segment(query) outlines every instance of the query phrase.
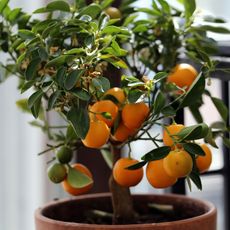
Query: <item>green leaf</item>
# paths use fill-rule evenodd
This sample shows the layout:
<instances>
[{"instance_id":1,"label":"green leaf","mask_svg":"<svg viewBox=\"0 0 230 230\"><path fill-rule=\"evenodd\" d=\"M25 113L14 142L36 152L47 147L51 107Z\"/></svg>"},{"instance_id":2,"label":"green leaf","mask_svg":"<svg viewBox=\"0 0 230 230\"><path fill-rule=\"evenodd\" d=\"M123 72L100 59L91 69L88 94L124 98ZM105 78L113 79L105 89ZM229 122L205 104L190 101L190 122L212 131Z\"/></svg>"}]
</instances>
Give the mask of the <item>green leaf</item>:
<instances>
[{"instance_id":1,"label":"green leaf","mask_svg":"<svg viewBox=\"0 0 230 230\"><path fill-rule=\"evenodd\" d=\"M123 27L112 26L109 26L105 27L102 31L102 33L111 34L119 34L130 35L130 33L127 28Z\"/></svg>"},{"instance_id":2,"label":"green leaf","mask_svg":"<svg viewBox=\"0 0 230 230\"><path fill-rule=\"evenodd\" d=\"M80 88L75 88L77 89L74 89L70 92L74 94L72 95L74 95L80 99L84 101L89 101L90 97L89 93L85 90Z\"/></svg>"},{"instance_id":3,"label":"green leaf","mask_svg":"<svg viewBox=\"0 0 230 230\"><path fill-rule=\"evenodd\" d=\"M81 10L79 14L80 16L83 15L88 15L92 17L92 19L95 19L99 14L102 10L100 6L100 5L94 3L92 4L91 4L88 6L82 9L82 12Z\"/></svg>"},{"instance_id":4,"label":"green leaf","mask_svg":"<svg viewBox=\"0 0 230 230\"><path fill-rule=\"evenodd\" d=\"M167 117L168 116L172 116L176 115L176 113L175 109L171 106L165 106L161 111L162 114Z\"/></svg>"},{"instance_id":5,"label":"green leaf","mask_svg":"<svg viewBox=\"0 0 230 230\"><path fill-rule=\"evenodd\" d=\"M51 95L48 100L48 110L49 110L53 109L57 101L57 100L61 94L61 92L62 91L58 90L56 91L52 94Z\"/></svg>"},{"instance_id":6,"label":"green leaf","mask_svg":"<svg viewBox=\"0 0 230 230\"><path fill-rule=\"evenodd\" d=\"M197 30L206 31L214 32L214 33L229 34L230 32L230 30L224 27L215 26L207 25L203 25L198 27L193 27Z\"/></svg>"},{"instance_id":7,"label":"green leaf","mask_svg":"<svg viewBox=\"0 0 230 230\"><path fill-rule=\"evenodd\" d=\"M57 10L63 11L70 12L70 7L68 3L64 1L60 1L60 0L58 1L54 1L49 3L46 7L46 9L54 11Z\"/></svg>"},{"instance_id":8,"label":"green leaf","mask_svg":"<svg viewBox=\"0 0 230 230\"><path fill-rule=\"evenodd\" d=\"M106 92L109 88L110 90L110 82L107 78L103 77L99 77L101 78L93 78L92 83L95 88L101 92Z\"/></svg>"},{"instance_id":9,"label":"green leaf","mask_svg":"<svg viewBox=\"0 0 230 230\"><path fill-rule=\"evenodd\" d=\"M189 107L190 111L195 119L198 123L202 123L203 122L203 118L198 107L197 108L197 104L195 104L190 106Z\"/></svg>"},{"instance_id":10,"label":"green leaf","mask_svg":"<svg viewBox=\"0 0 230 230\"><path fill-rule=\"evenodd\" d=\"M129 90L128 93L128 100L130 103L134 103L143 95L143 91L136 89L132 89L134 90Z\"/></svg>"},{"instance_id":11,"label":"green leaf","mask_svg":"<svg viewBox=\"0 0 230 230\"><path fill-rule=\"evenodd\" d=\"M215 106L217 110L221 116L224 121L227 121L228 115L228 109L227 107L221 99L215 97L211 97L211 99Z\"/></svg>"},{"instance_id":12,"label":"green leaf","mask_svg":"<svg viewBox=\"0 0 230 230\"><path fill-rule=\"evenodd\" d=\"M8 16L8 20L12 23L16 22L14 21L17 20L19 15L21 12L21 8L16 8L12 10Z\"/></svg>"},{"instance_id":13,"label":"green leaf","mask_svg":"<svg viewBox=\"0 0 230 230\"><path fill-rule=\"evenodd\" d=\"M75 85L76 87L77 82L78 82L85 71L86 70L81 69L77 69L75 70L74 70L66 76L65 82L64 83L65 89L69 90L73 88Z\"/></svg>"},{"instance_id":14,"label":"green leaf","mask_svg":"<svg viewBox=\"0 0 230 230\"><path fill-rule=\"evenodd\" d=\"M168 74L169 73L163 72L158 72L154 77L154 83L156 83L166 78L167 78Z\"/></svg>"},{"instance_id":15,"label":"green leaf","mask_svg":"<svg viewBox=\"0 0 230 230\"><path fill-rule=\"evenodd\" d=\"M211 128L209 128L207 136L205 138L205 142L209 143L209 144L215 148L219 148L218 147L216 143L214 137L213 139L213 134Z\"/></svg>"},{"instance_id":16,"label":"green leaf","mask_svg":"<svg viewBox=\"0 0 230 230\"><path fill-rule=\"evenodd\" d=\"M189 176L189 177L193 182L199 190L202 190L202 185L199 173L194 171L192 171Z\"/></svg>"},{"instance_id":17,"label":"green leaf","mask_svg":"<svg viewBox=\"0 0 230 230\"><path fill-rule=\"evenodd\" d=\"M66 76L66 67L61 66L58 70L56 76L56 78L55 78L58 84L62 87L64 87L64 84Z\"/></svg>"},{"instance_id":18,"label":"green leaf","mask_svg":"<svg viewBox=\"0 0 230 230\"><path fill-rule=\"evenodd\" d=\"M167 156L171 150L172 149L168 146L165 146L161 147L154 149L143 156L142 157L141 159L144 161L149 161L158 160L163 158Z\"/></svg>"},{"instance_id":19,"label":"green leaf","mask_svg":"<svg viewBox=\"0 0 230 230\"><path fill-rule=\"evenodd\" d=\"M183 108L184 107L189 106L197 102L201 97L204 91L205 87L205 77L200 73L196 78L195 80L188 91L185 95L185 96L182 100L179 106L179 108Z\"/></svg>"},{"instance_id":20,"label":"green leaf","mask_svg":"<svg viewBox=\"0 0 230 230\"><path fill-rule=\"evenodd\" d=\"M67 180L70 185L75 188L82 188L88 185L93 183L93 182L92 178L88 177L87 175L83 173L78 170L71 167L69 167L67 178Z\"/></svg>"},{"instance_id":21,"label":"green leaf","mask_svg":"<svg viewBox=\"0 0 230 230\"><path fill-rule=\"evenodd\" d=\"M228 148L230 148L230 139L225 137L223 137L223 141L224 145Z\"/></svg>"},{"instance_id":22,"label":"green leaf","mask_svg":"<svg viewBox=\"0 0 230 230\"><path fill-rule=\"evenodd\" d=\"M213 122L210 126L212 129L216 129L226 131L227 130L226 123L222 121L215 121L217 122Z\"/></svg>"},{"instance_id":23,"label":"green leaf","mask_svg":"<svg viewBox=\"0 0 230 230\"><path fill-rule=\"evenodd\" d=\"M164 0L158 0L158 2L159 2L161 6L163 11L168 14L170 14L170 9L171 11L169 4Z\"/></svg>"},{"instance_id":24,"label":"green leaf","mask_svg":"<svg viewBox=\"0 0 230 230\"><path fill-rule=\"evenodd\" d=\"M147 162L146 161L142 161L140 162L139 162L127 167L126 169L131 170L135 170L143 167Z\"/></svg>"},{"instance_id":25,"label":"green leaf","mask_svg":"<svg viewBox=\"0 0 230 230\"><path fill-rule=\"evenodd\" d=\"M112 2L114 2L114 0L105 0L100 3L102 4L100 4L102 9L104 9L111 5Z\"/></svg>"},{"instance_id":26,"label":"green leaf","mask_svg":"<svg viewBox=\"0 0 230 230\"><path fill-rule=\"evenodd\" d=\"M184 143L183 146L184 150L190 153L190 154L197 155L205 156L205 153L201 147L201 146L195 143Z\"/></svg>"},{"instance_id":27,"label":"green leaf","mask_svg":"<svg viewBox=\"0 0 230 230\"><path fill-rule=\"evenodd\" d=\"M196 4L195 0L188 0L190 1L186 0L183 0L183 1L185 12L186 21L188 22L193 14L196 8Z\"/></svg>"},{"instance_id":28,"label":"green leaf","mask_svg":"<svg viewBox=\"0 0 230 230\"><path fill-rule=\"evenodd\" d=\"M28 39L32 39L36 37L36 36L32 31L24 29L22 29L18 31L18 35L23 39L25 40Z\"/></svg>"},{"instance_id":29,"label":"green leaf","mask_svg":"<svg viewBox=\"0 0 230 230\"><path fill-rule=\"evenodd\" d=\"M28 107L31 109L35 103L41 99L43 95L44 94L42 90L39 90L35 92L29 97L28 102Z\"/></svg>"},{"instance_id":30,"label":"green leaf","mask_svg":"<svg viewBox=\"0 0 230 230\"><path fill-rule=\"evenodd\" d=\"M84 139L86 136L89 129L89 124L90 126L88 111L86 108L80 108L72 107L70 111L68 112L67 117L67 118L71 123L77 135L78 136L82 139Z\"/></svg>"},{"instance_id":31,"label":"green leaf","mask_svg":"<svg viewBox=\"0 0 230 230\"><path fill-rule=\"evenodd\" d=\"M200 123L202 124L192 125L194 126L188 126L182 129L177 135L180 139L180 143L181 141L190 140L194 140L204 138L208 135L208 130L209 130L208 126L204 123Z\"/></svg>"},{"instance_id":32,"label":"green leaf","mask_svg":"<svg viewBox=\"0 0 230 230\"><path fill-rule=\"evenodd\" d=\"M55 58L50 61L46 64L46 67L52 67L50 66L60 67L60 66L70 62L77 57L74 55L62 55L60 56Z\"/></svg>"},{"instance_id":33,"label":"green leaf","mask_svg":"<svg viewBox=\"0 0 230 230\"><path fill-rule=\"evenodd\" d=\"M28 81L32 80L36 76L37 70L38 67L41 61L40 57L33 59L29 64L25 72L25 79Z\"/></svg>"},{"instance_id":34,"label":"green leaf","mask_svg":"<svg viewBox=\"0 0 230 230\"><path fill-rule=\"evenodd\" d=\"M161 111L165 105L166 103L166 99L164 95L161 91L158 91L158 93L155 99L154 106L154 114L158 114L162 112Z\"/></svg>"},{"instance_id":35,"label":"green leaf","mask_svg":"<svg viewBox=\"0 0 230 230\"><path fill-rule=\"evenodd\" d=\"M9 0L1 0L0 3L0 14L2 14L2 13L8 4L9 2Z\"/></svg>"},{"instance_id":36,"label":"green leaf","mask_svg":"<svg viewBox=\"0 0 230 230\"><path fill-rule=\"evenodd\" d=\"M113 156L111 152L107 149L102 149L100 150L103 157L106 163L111 170L113 166Z\"/></svg>"},{"instance_id":37,"label":"green leaf","mask_svg":"<svg viewBox=\"0 0 230 230\"><path fill-rule=\"evenodd\" d=\"M22 112L30 113L31 112L28 106L28 99L19 99L21 100L17 100L16 103L17 107L21 110L22 110Z\"/></svg>"},{"instance_id":38,"label":"green leaf","mask_svg":"<svg viewBox=\"0 0 230 230\"><path fill-rule=\"evenodd\" d=\"M118 68L120 67L125 69L128 68L127 64L121 59L115 56L108 54L107 55L103 55L99 56L99 58L106 61L111 63L113 65Z\"/></svg>"},{"instance_id":39,"label":"green leaf","mask_svg":"<svg viewBox=\"0 0 230 230\"><path fill-rule=\"evenodd\" d=\"M82 48L75 48L71 49L66 52L64 53L68 55L79 54L84 54L85 53L85 49L81 47Z\"/></svg>"}]
</instances>

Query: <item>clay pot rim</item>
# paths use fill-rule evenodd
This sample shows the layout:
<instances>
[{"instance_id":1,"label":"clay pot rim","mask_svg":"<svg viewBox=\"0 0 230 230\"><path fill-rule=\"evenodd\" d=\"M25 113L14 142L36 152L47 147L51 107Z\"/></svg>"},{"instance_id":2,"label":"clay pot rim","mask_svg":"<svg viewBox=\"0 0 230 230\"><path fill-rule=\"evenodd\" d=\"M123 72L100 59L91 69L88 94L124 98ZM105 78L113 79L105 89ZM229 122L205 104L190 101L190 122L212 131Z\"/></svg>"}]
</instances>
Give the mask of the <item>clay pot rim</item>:
<instances>
[{"instance_id":1,"label":"clay pot rim","mask_svg":"<svg viewBox=\"0 0 230 230\"><path fill-rule=\"evenodd\" d=\"M92 227L96 229L105 229L109 226L110 229L115 229L120 227L129 229L132 227L136 227L139 225L143 226L143 227L152 225L153 226L162 226L160 227L171 225L172 223L177 224L188 222L187 223L193 222L200 219L206 218L213 215L217 213L216 207L210 202L205 200L201 200L196 198L190 197L184 195L168 194L133 194L132 196L138 197L151 196L161 197L177 199L185 200L189 199L192 203L193 200L195 203L199 203L201 205L205 206L208 210L207 212L201 215L186 219L182 220L168 222L156 223L137 224L117 225L107 225L91 224L68 222L57 220L46 217L42 214L42 211L49 207L54 206L68 202L78 200L92 198L96 198L109 197L112 195L109 193L97 193L93 194L81 195L77 197L73 197L57 200L52 201L39 208L35 211L35 219L40 220L43 222L53 223L57 223L62 226L79 227L86 228L88 227Z\"/></svg>"}]
</instances>

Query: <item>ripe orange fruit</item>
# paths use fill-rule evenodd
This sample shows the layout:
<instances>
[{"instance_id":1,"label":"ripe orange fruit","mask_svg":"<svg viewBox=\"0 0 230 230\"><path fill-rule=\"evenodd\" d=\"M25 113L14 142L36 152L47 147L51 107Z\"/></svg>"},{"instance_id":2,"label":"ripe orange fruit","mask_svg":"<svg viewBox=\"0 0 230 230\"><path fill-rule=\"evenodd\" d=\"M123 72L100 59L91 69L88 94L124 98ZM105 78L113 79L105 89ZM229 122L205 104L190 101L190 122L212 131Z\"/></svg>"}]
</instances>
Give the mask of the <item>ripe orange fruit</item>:
<instances>
[{"instance_id":1,"label":"ripe orange fruit","mask_svg":"<svg viewBox=\"0 0 230 230\"><path fill-rule=\"evenodd\" d=\"M106 91L105 94L106 95L111 95L115 97L119 102L120 104L124 103L125 99L126 99L125 94L123 90L124 89L122 89L118 87L113 87L115 88L112 88Z\"/></svg>"},{"instance_id":2,"label":"ripe orange fruit","mask_svg":"<svg viewBox=\"0 0 230 230\"><path fill-rule=\"evenodd\" d=\"M175 140L178 140L178 137L174 135L177 135L184 127L184 125L182 124L172 124L170 125L165 127L164 131L163 132L163 143L167 146L173 146L174 144L173 138Z\"/></svg>"},{"instance_id":3,"label":"ripe orange fruit","mask_svg":"<svg viewBox=\"0 0 230 230\"><path fill-rule=\"evenodd\" d=\"M108 14L109 15L111 19L117 19L121 18L121 14L120 10L115 7L109 7L105 10L106 14Z\"/></svg>"},{"instance_id":4,"label":"ripe orange fruit","mask_svg":"<svg viewBox=\"0 0 230 230\"><path fill-rule=\"evenodd\" d=\"M149 162L146 168L146 176L148 181L153 187L158 188L166 188L176 183L177 179L176 177L172 177L167 174L163 166L163 159L159 159L161 160L157 160Z\"/></svg>"},{"instance_id":5,"label":"ripe orange fruit","mask_svg":"<svg viewBox=\"0 0 230 230\"><path fill-rule=\"evenodd\" d=\"M186 63L180 63L182 64L177 64L173 69L171 73L169 74L167 78L167 82L175 83L178 87L183 88L185 88L187 91L195 79L197 77L198 73L195 68L191 65Z\"/></svg>"},{"instance_id":6,"label":"ripe orange fruit","mask_svg":"<svg viewBox=\"0 0 230 230\"><path fill-rule=\"evenodd\" d=\"M80 195L86 193L92 188L93 184L93 182L90 184L84 187L80 188L75 188L70 185L67 180L66 178L62 183L63 189L68 193L75 196ZM81 164L77 163L71 166L73 167L73 168L88 176L88 177L93 178L92 175L92 174L89 169L85 166Z\"/></svg>"},{"instance_id":7,"label":"ripe orange fruit","mask_svg":"<svg viewBox=\"0 0 230 230\"><path fill-rule=\"evenodd\" d=\"M120 123L113 136L112 136L115 141L123 142L127 140L130 136L133 136L136 132L136 130L132 130L126 127L123 123L124 122L120 122Z\"/></svg>"},{"instance_id":8,"label":"ripe orange fruit","mask_svg":"<svg viewBox=\"0 0 230 230\"><path fill-rule=\"evenodd\" d=\"M125 126L130 129L132 130L140 128L140 127L147 117L149 113L149 107L143 102L138 102L140 103L135 103L127 104L123 107L122 112L122 120Z\"/></svg>"},{"instance_id":9,"label":"ripe orange fruit","mask_svg":"<svg viewBox=\"0 0 230 230\"><path fill-rule=\"evenodd\" d=\"M118 109L117 105L112 102L113 101L107 100L101 100L103 101L98 101L91 106L90 109L91 114L90 117L93 118L94 116L99 120L104 121L110 128L113 124L115 119L118 114ZM101 114L103 113L109 113L109 114L111 117L111 119L108 118L108 119Z\"/></svg>"},{"instance_id":10,"label":"ripe orange fruit","mask_svg":"<svg viewBox=\"0 0 230 230\"><path fill-rule=\"evenodd\" d=\"M193 162L192 158L189 153L181 149L177 149L172 151L164 158L163 162L163 166L167 174L173 177L179 178L180 177L184 177L188 175L192 170L193 166Z\"/></svg>"},{"instance_id":11,"label":"ripe orange fruit","mask_svg":"<svg viewBox=\"0 0 230 230\"><path fill-rule=\"evenodd\" d=\"M143 176L143 168L141 168L133 170L125 169L128 167L134 164L138 163L138 161L134 159L128 158L120 158L115 164L113 168L113 176L116 182L120 185L126 187L134 186L138 184L141 180Z\"/></svg>"},{"instance_id":12,"label":"ripe orange fruit","mask_svg":"<svg viewBox=\"0 0 230 230\"><path fill-rule=\"evenodd\" d=\"M199 170L200 173L202 173L208 170L212 162L212 153L210 149L206 144L202 144L201 147L205 153L205 156L198 156L196 159L196 165Z\"/></svg>"},{"instance_id":13,"label":"ripe orange fruit","mask_svg":"<svg viewBox=\"0 0 230 230\"><path fill-rule=\"evenodd\" d=\"M87 134L85 138L85 139L82 140L83 144L87 147L94 148L99 148L105 144L109 138L110 133L110 129L108 127L103 121L98 120L96 121L90 121L90 126Z\"/></svg>"}]
</instances>

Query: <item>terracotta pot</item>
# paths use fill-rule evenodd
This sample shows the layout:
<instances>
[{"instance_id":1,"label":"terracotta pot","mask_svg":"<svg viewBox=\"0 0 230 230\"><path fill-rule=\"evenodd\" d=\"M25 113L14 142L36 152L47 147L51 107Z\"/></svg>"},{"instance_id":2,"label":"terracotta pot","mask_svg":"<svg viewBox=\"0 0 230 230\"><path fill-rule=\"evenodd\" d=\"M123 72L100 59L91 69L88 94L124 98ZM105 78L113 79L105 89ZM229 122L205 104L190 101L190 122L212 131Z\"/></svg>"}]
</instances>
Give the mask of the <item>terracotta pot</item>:
<instances>
[{"instance_id":1,"label":"terracotta pot","mask_svg":"<svg viewBox=\"0 0 230 230\"><path fill-rule=\"evenodd\" d=\"M85 195L72 199L57 201L38 209L35 214L36 230L101 230L105 229L130 230L150 229L155 230L216 230L216 209L211 203L179 195L133 195L134 203L135 208L145 208L147 203L172 204L176 209L185 210L194 217L187 219L175 221L159 223L142 224L120 225L103 225L93 224L75 223L73 222L76 217L81 221L84 211L90 209L100 209L102 206L104 211L111 211L110 194L99 194Z\"/></svg>"}]
</instances>

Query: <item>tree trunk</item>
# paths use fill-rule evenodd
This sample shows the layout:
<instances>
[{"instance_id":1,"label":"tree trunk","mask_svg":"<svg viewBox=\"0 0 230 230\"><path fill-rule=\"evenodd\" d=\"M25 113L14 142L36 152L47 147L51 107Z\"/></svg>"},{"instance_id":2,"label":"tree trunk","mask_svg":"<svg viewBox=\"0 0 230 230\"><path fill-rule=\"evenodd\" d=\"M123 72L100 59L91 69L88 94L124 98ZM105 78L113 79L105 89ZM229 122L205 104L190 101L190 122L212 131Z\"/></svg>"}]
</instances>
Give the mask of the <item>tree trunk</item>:
<instances>
[{"instance_id":1,"label":"tree trunk","mask_svg":"<svg viewBox=\"0 0 230 230\"><path fill-rule=\"evenodd\" d=\"M134 223L137 218L137 214L134 210L133 206L133 202L129 188L123 187L116 183L116 182L113 177L113 175L111 175L109 182L109 186L112 196L113 216L113 224L125 224ZM111 151L113 155L113 165L121 156L120 149L119 149L112 145L111 147Z\"/></svg>"}]
</instances>

